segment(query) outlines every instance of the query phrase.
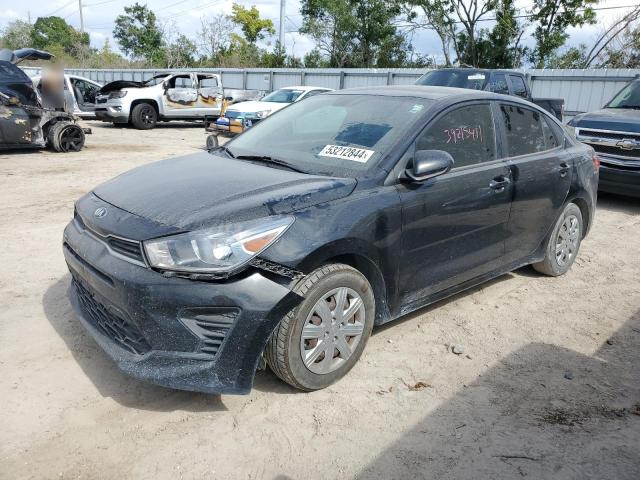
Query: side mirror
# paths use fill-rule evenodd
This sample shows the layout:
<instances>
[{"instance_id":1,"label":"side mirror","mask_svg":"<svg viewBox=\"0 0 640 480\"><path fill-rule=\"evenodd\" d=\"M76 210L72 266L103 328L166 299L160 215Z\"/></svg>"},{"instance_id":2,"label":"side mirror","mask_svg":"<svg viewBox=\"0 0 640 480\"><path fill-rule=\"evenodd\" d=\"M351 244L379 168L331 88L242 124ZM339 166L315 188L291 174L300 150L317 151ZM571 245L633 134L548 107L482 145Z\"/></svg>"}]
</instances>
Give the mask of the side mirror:
<instances>
[{"instance_id":1,"label":"side mirror","mask_svg":"<svg viewBox=\"0 0 640 480\"><path fill-rule=\"evenodd\" d=\"M454 159L449 153L441 150L419 150L415 152L412 167L407 168L405 172L408 177L414 181L419 182L447 173L454 166Z\"/></svg>"}]
</instances>

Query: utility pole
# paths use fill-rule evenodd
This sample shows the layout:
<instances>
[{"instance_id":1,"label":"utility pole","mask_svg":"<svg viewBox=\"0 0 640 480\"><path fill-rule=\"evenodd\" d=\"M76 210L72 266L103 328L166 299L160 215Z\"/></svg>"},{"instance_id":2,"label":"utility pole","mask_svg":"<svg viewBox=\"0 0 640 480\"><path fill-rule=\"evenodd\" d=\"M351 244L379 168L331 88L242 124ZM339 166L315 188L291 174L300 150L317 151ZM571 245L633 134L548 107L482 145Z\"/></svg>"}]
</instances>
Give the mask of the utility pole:
<instances>
[{"instance_id":1,"label":"utility pole","mask_svg":"<svg viewBox=\"0 0 640 480\"><path fill-rule=\"evenodd\" d=\"M81 33L84 33L84 29L83 12L82 0L78 0L79 8L80 21L80 25Z\"/></svg>"},{"instance_id":2,"label":"utility pole","mask_svg":"<svg viewBox=\"0 0 640 480\"><path fill-rule=\"evenodd\" d=\"M30 10L28 10L28 22L30 26L31 24L31 17Z\"/></svg>"},{"instance_id":3,"label":"utility pole","mask_svg":"<svg viewBox=\"0 0 640 480\"><path fill-rule=\"evenodd\" d=\"M280 0L280 15L279 36L279 40L281 48L284 49L285 47L285 20L286 0Z\"/></svg>"}]
</instances>

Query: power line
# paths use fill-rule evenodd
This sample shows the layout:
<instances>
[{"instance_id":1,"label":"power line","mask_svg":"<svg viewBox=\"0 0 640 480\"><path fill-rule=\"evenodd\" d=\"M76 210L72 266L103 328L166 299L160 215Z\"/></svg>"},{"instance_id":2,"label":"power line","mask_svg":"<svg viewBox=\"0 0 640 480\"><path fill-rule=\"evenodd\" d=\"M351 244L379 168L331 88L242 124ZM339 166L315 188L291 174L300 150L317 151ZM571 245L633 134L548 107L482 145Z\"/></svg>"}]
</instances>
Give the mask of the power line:
<instances>
[{"instance_id":1,"label":"power line","mask_svg":"<svg viewBox=\"0 0 640 480\"><path fill-rule=\"evenodd\" d=\"M65 9L69 6L75 2L75 0L70 0L70 1L57 9L53 11L47 15L45 15L45 17L49 17L52 16L60 11Z\"/></svg>"}]
</instances>

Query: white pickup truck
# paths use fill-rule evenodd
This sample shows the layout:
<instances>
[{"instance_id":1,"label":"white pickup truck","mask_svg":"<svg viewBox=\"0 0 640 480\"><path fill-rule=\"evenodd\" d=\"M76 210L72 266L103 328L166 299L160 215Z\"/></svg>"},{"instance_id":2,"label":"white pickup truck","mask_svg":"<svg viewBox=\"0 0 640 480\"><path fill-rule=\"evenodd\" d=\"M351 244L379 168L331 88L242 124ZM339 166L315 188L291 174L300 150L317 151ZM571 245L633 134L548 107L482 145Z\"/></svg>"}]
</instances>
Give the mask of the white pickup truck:
<instances>
[{"instance_id":1,"label":"white pickup truck","mask_svg":"<svg viewBox=\"0 0 640 480\"><path fill-rule=\"evenodd\" d=\"M129 124L139 129L153 129L158 121L181 120L202 120L207 116L215 116L220 115L223 99L227 99L230 103L261 98L265 93L257 90L224 90L221 78L219 74L191 72L161 73L143 82L120 80L105 85L96 96L95 114L98 119L117 124Z\"/></svg>"}]
</instances>

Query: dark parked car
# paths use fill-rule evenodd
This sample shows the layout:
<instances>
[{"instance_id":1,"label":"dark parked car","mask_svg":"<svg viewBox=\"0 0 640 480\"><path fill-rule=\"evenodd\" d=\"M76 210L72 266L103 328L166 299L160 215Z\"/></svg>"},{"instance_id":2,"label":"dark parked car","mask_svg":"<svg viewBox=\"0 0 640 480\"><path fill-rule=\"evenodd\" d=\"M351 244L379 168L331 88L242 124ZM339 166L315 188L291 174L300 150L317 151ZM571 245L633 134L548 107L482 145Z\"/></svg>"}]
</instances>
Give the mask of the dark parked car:
<instances>
[{"instance_id":1,"label":"dark parked car","mask_svg":"<svg viewBox=\"0 0 640 480\"><path fill-rule=\"evenodd\" d=\"M41 98L31 80L16 64L23 60L47 60L53 57L50 53L30 48L15 50L0 50L0 150L6 149L41 148L50 147L59 152L80 151L84 145L85 131L76 122L75 118L66 112L44 107Z\"/></svg>"},{"instance_id":2,"label":"dark parked car","mask_svg":"<svg viewBox=\"0 0 640 480\"><path fill-rule=\"evenodd\" d=\"M599 190L612 193L636 197L640 197L640 78L626 86L601 110L578 115L569 121L568 125L574 127L578 140L593 147L601 160Z\"/></svg>"},{"instance_id":3,"label":"dark parked car","mask_svg":"<svg viewBox=\"0 0 640 480\"><path fill-rule=\"evenodd\" d=\"M415 84L429 86L442 86L490 91L494 93L517 96L532 102L551 113L559 120L563 121L564 105L564 99L558 98L532 98L531 89L526 77L523 73L511 70L496 70L465 68L445 68L428 72L418 79Z\"/></svg>"},{"instance_id":4,"label":"dark parked car","mask_svg":"<svg viewBox=\"0 0 640 480\"><path fill-rule=\"evenodd\" d=\"M345 375L358 359L374 327L528 263L544 274L561 275L570 268L594 217L598 172L593 150L568 136L559 122L535 105L513 97L448 88L408 86L344 90L321 95L283 109L216 150L138 167L94 189L76 203L75 216L64 232L64 254L72 275L71 300L81 321L124 372L141 379L174 388L223 393L248 393L263 358L278 377L303 391L324 388Z\"/></svg>"}]
</instances>

